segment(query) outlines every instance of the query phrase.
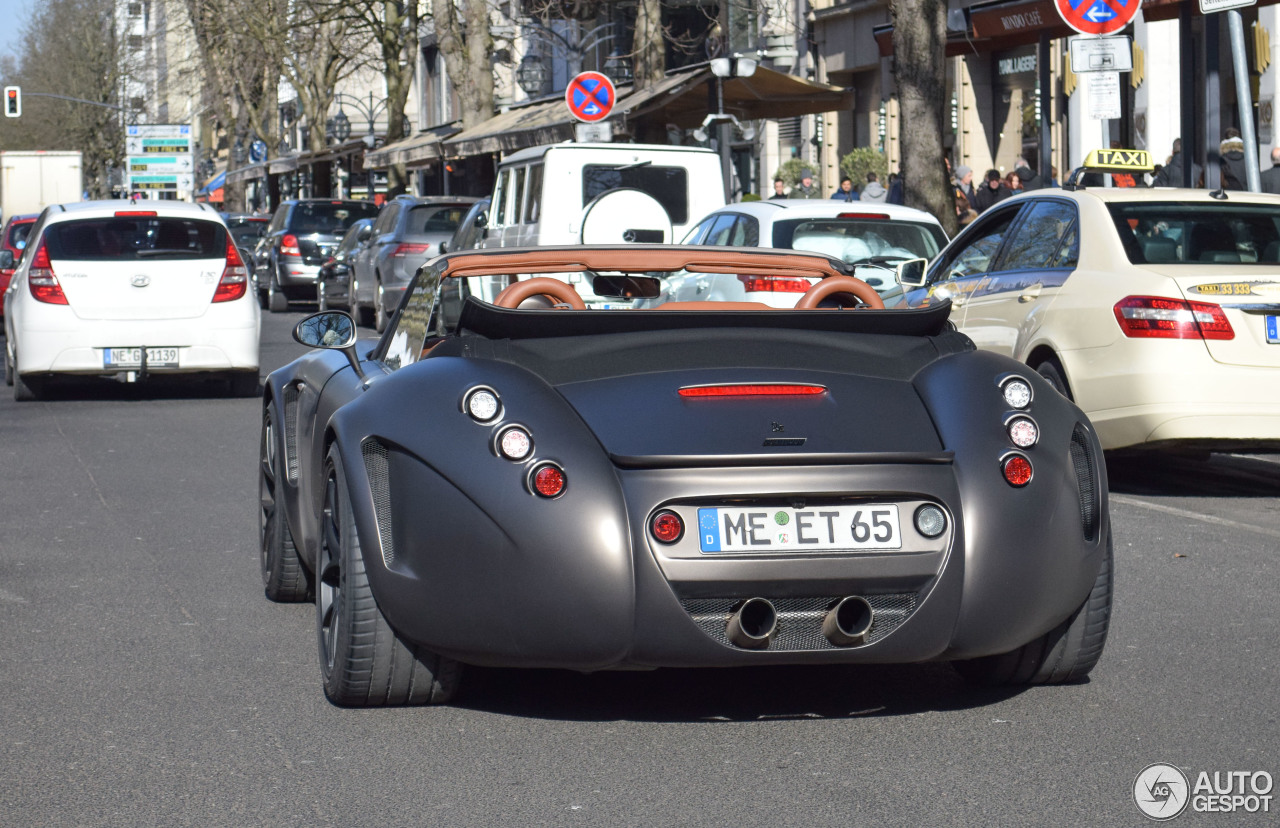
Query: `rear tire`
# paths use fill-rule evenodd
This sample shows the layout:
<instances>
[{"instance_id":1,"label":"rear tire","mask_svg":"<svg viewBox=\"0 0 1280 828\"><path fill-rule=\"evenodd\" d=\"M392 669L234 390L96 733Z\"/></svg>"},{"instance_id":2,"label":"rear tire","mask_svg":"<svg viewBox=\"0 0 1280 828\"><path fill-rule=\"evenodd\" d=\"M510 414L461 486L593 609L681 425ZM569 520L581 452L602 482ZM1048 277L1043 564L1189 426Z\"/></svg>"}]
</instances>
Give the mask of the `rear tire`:
<instances>
[{"instance_id":1,"label":"rear tire","mask_svg":"<svg viewBox=\"0 0 1280 828\"><path fill-rule=\"evenodd\" d=\"M1112 541L1108 535L1105 553L1092 590L1082 605L1071 617L1042 637L1008 653L952 663L956 670L970 683L986 686L1028 684L1058 684L1078 681L1087 676L1098 662L1106 641L1112 602L1113 566Z\"/></svg>"},{"instance_id":2,"label":"rear tire","mask_svg":"<svg viewBox=\"0 0 1280 828\"><path fill-rule=\"evenodd\" d=\"M8 386L13 386L14 382L14 373L12 361L10 357L10 352L8 347L6 345L4 363L4 374L5 384Z\"/></svg>"},{"instance_id":3,"label":"rear tire","mask_svg":"<svg viewBox=\"0 0 1280 828\"><path fill-rule=\"evenodd\" d=\"M317 557L316 584L317 629L324 693L336 705L358 707L435 704L447 702L455 692L461 673L461 664L403 641L390 626L378 607L369 585L339 452L333 447L327 458L321 537Z\"/></svg>"},{"instance_id":4,"label":"rear tire","mask_svg":"<svg viewBox=\"0 0 1280 828\"><path fill-rule=\"evenodd\" d=\"M19 363L18 353L15 347L12 371L12 383L15 402L38 401L41 397L42 391L38 380L25 378L19 371Z\"/></svg>"},{"instance_id":5,"label":"rear tire","mask_svg":"<svg viewBox=\"0 0 1280 828\"><path fill-rule=\"evenodd\" d=\"M286 312L288 309L288 298L277 285L274 276L272 276L268 291L268 307L270 312L275 313Z\"/></svg>"},{"instance_id":6,"label":"rear tire","mask_svg":"<svg viewBox=\"0 0 1280 828\"><path fill-rule=\"evenodd\" d=\"M385 303L384 288L379 280L375 290L374 319L374 323L375 331L380 334L384 332L389 322L389 315L385 307Z\"/></svg>"},{"instance_id":7,"label":"rear tire","mask_svg":"<svg viewBox=\"0 0 1280 828\"><path fill-rule=\"evenodd\" d=\"M1064 372L1056 360L1051 358L1040 363L1035 370L1050 383L1065 398L1074 401L1073 397L1064 377Z\"/></svg>"},{"instance_id":8,"label":"rear tire","mask_svg":"<svg viewBox=\"0 0 1280 828\"><path fill-rule=\"evenodd\" d=\"M260 562L265 594L270 600L278 602L303 602L310 596L309 584L284 513L281 501L284 464L278 454L278 444L272 410L269 405L264 415L260 445Z\"/></svg>"}]
</instances>

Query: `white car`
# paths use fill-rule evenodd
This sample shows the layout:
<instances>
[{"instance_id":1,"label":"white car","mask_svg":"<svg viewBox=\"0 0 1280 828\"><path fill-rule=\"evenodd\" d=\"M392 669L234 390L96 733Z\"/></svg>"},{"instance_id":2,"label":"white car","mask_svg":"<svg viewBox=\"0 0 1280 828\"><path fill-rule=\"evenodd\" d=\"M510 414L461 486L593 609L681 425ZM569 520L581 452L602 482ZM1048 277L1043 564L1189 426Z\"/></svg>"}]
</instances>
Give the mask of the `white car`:
<instances>
[{"instance_id":1,"label":"white car","mask_svg":"<svg viewBox=\"0 0 1280 828\"><path fill-rule=\"evenodd\" d=\"M790 249L824 254L856 266L855 275L883 294L898 290L894 270L896 263L913 258L933 258L948 242L940 223L929 213L904 206L828 200L779 199L731 204L712 211L694 226L684 238L683 244ZM679 274L668 280L665 301L753 301L776 307L791 307L812 285L812 280L781 276L774 278L716 274Z\"/></svg>"},{"instance_id":2,"label":"white car","mask_svg":"<svg viewBox=\"0 0 1280 828\"><path fill-rule=\"evenodd\" d=\"M158 374L216 373L229 379L233 395L248 396L258 392L260 315L256 297L250 293L246 267L222 218L208 206L169 201L99 201L50 206L39 216L4 299L6 336L5 377L17 400L38 399L48 378L57 375L106 376L133 382Z\"/></svg>"},{"instance_id":3,"label":"white car","mask_svg":"<svg viewBox=\"0 0 1280 828\"><path fill-rule=\"evenodd\" d=\"M903 305L919 307L951 299L951 320L982 349L1011 356L1044 376L1088 414L1104 449L1280 450L1280 196L1190 189L1069 186L1062 189L1040 189L997 203L959 234L916 280L904 279Z\"/></svg>"}]
</instances>

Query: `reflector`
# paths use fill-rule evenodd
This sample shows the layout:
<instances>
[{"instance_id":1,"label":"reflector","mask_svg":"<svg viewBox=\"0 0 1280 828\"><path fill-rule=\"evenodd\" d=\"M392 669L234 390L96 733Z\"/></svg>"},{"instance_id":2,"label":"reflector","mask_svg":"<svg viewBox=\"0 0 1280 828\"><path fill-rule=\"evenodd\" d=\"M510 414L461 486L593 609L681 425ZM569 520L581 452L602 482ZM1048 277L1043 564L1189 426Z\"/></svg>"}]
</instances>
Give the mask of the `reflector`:
<instances>
[{"instance_id":1,"label":"reflector","mask_svg":"<svg viewBox=\"0 0 1280 828\"><path fill-rule=\"evenodd\" d=\"M669 544L678 541L683 534L684 528L682 519L675 512L664 510L655 514L651 522L651 531L655 539L663 543Z\"/></svg>"},{"instance_id":2,"label":"reflector","mask_svg":"<svg viewBox=\"0 0 1280 828\"><path fill-rule=\"evenodd\" d=\"M1022 487L1029 483L1032 476L1032 466L1029 460L1021 455L1011 455L1003 461L1003 471L1005 478L1010 485L1017 487Z\"/></svg>"},{"instance_id":3,"label":"reflector","mask_svg":"<svg viewBox=\"0 0 1280 828\"><path fill-rule=\"evenodd\" d=\"M549 498L555 497L563 492L565 485L565 476L562 470L552 465L543 465L533 473L533 488L538 495Z\"/></svg>"}]
</instances>

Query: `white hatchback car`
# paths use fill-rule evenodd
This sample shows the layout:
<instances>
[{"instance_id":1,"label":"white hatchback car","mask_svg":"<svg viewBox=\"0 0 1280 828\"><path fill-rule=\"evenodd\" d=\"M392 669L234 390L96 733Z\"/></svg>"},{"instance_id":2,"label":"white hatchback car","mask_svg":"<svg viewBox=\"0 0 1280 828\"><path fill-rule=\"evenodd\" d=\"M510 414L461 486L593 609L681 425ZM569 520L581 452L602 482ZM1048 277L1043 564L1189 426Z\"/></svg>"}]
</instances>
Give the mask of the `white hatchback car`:
<instances>
[{"instance_id":1,"label":"white hatchback car","mask_svg":"<svg viewBox=\"0 0 1280 828\"><path fill-rule=\"evenodd\" d=\"M207 206L168 201L143 202L99 201L50 206L39 216L4 299L6 336L5 377L17 400L38 399L45 380L54 375L108 376L134 383L153 374L218 373L230 380L232 394L247 396L258 393L260 320L258 304L248 289L248 273L222 217Z\"/></svg>"},{"instance_id":2,"label":"white hatchback car","mask_svg":"<svg viewBox=\"0 0 1280 828\"><path fill-rule=\"evenodd\" d=\"M948 242L940 223L929 213L905 206L828 200L780 199L732 204L712 211L694 226L684 238L683 244L776 248L824 254L856 266L855 275L883 294L899 289L895 279L895 264L914 257L932 259ZM696 273L678 275L668 280L665 299L673 301L754 301L777 307L791 307L812 285L812 280L787 277L772 278Z\"/></svg>"}]
</instances>

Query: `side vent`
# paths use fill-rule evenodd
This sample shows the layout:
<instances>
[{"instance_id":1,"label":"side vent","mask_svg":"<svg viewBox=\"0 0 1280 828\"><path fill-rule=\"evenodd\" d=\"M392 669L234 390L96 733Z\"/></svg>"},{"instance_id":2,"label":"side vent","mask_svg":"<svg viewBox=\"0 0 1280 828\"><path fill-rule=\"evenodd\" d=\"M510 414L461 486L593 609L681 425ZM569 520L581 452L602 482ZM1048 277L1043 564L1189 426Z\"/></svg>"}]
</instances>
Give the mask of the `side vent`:
<instances>
[{"instance_id":1,"label":"side vent","mask_svg":"<svg viewBox=\"0 0 1280 828\"><path fill-rule=\"evenodd\" d=\"M290 482L297 482L299 475L299 466L297 448L298 416L298 402L299 394L297 386L292 383L285 387L283 394L284 420L287 476Z\"/></svg>"},{"instance_id":2,"label":"side vent","mask_svg":"<svg viewBox=\"0 0 1280 828\"><path fill-rule=\"evenodd\" d=\"M368 439L362 445L362 455L373 499L382 557L385 565L390 569L395 559L394 546L391 531L391 503L388 452L386 446L376 439Z\"/></svg>"},{"instance_id":3,"label":"side vent","mask_svg":"<svg viewBox=\"0 0 1280 828\"><path fill-rule=\"evenodd\" d=\"M1077 425L1073 432L1070 447L1071 458L1077 482L1083 532L1086 540L1092 542L1097 539L1099 526L1100 498L1097 482L1098 478L1094 454L1087 432L1082 425Z\"/></svg>"}]
</instances>

